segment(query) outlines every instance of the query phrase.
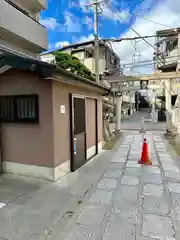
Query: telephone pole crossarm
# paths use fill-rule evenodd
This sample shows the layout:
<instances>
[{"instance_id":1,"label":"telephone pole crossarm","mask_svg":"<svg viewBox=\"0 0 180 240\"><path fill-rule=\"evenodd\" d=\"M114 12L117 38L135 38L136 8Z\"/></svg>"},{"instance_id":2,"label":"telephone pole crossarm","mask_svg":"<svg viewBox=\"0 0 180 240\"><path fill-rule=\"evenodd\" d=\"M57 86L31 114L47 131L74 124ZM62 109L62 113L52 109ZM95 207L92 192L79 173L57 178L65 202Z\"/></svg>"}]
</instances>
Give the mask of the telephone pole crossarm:
<instances>
[{"instance_id":1,"label":"telephone pole crossarm","mask_svg":"<svg viewBox=\"0 0 180 240\"><path fill-rule=\"evenodd\" d=\"M95 5L96 3L98 5L105 2L105 0L100 0L102 1L95 1L92 3L86 5L87 7L91 7Z\"/></svg>"}]
</instances>

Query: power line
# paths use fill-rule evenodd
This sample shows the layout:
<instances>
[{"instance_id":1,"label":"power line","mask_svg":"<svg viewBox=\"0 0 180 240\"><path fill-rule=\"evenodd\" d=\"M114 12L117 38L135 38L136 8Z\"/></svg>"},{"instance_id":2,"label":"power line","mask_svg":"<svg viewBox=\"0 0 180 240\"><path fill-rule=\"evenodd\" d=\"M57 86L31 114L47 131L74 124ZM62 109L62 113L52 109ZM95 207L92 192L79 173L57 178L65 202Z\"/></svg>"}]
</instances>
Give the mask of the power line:
<instances>
[{"instance_id":1,"label":"power line","mask_svg":"<svg viewBox=\"0 0 180 240\"><path fill-rule=\"evenodd\" d=\"M158 50L154 47L155 46L150 43L142 36L132 27L130 25L130 29L132 29L132 31L138 35L138 36L142 38L142 40L155 50ZM106 4L113 9L113 12L122 20L124 20L117 11L117 10L112 7L108 2L108 0L105 0Z\"/></svg>"},{"instance_id":2,"label":"power line","mask_svg":"<svg viewBox=\"0 0 180 240\"><path fill-rule=\"evenodd\" d=\"M130 29L132 29L132 31L138 35L138 36L142 38L142 40L146 43L151 47L156 50L158 50L154 47L155 46L150 43L142 36L132 27L130 25ZM105 0L106 4L113 9L113 12L122 20L124 20L117 11L117 9L113 8L108 2L108 0ZM174 34L174 35L178 35L176 34L178 33ZM160 63L165 64L163 62ZM158 60L161 61L161 59Z\"/></svg>"},{"instance_id":3,"label":"power line","mask_svg":"<svg viewBox=\"0 0 180 240\"><path fill-rule=\"evenodd\" d=\"M157 59L147 59L149 60L145 60L137 62L136 61L137 65L139 63L151 62L155 62L159 60ZM180 55L176 55L174 56L170 56L164 57L166 58L163 60L174 58L178 57L176 58L180 57ZM133 63L129 62L127 63L122 63L124 64L121 63L122 66L126 65L130 65Z\"/></svg>"},{"instance_id":4,"label":"power line","mask_svg":"<svg viewBox=\"0 0 180 240\"><path fill-rule=\"evenodd\" d=\"M145 42L154 49L156 50L156 48L151 44L143 37L132 27L130 25L130 27L133 31L134 32L140 37L142 38L144 42ZM122 20L124 20L116 10L115 9L115 14ZM158 79L160 79L161 82L162 78L160 77L155 73L155 75L156 75ZM108 6L113 7L111 6L110 6L107 1L108 0L104 0L107 2L105 3L109 5Z\"/></svg>"},{"instance_id":5,"label":"power line","mask_svg":"<svg viewBox=\"0 0 180 240\"><path fill-rule=\"evenodd\" d=\"M117 39L113 38L104 38L100 40L102 41L107 41L116 42L127 41L134 40L143 39L154 38L158 36L156 35L149 35L145 36L131 37L115 38ZM173 33L175 34L166 34L159 36L163 38L168 37L177 36L177 33Z\"/></svg>"},{"instance_id":6,"label":"power line","mask_svg":"<svg viewBox=\"0 0 180 240\"><path fill-rule=\"evenodd\" d=\"M144 66L154 66L154 64L152 63L146 63L148 64L143 64L135 65L132 67L127 66L123 66L123 68L136 68Z\"/></svg>"},{"instance_id":7,"label":"power line","mask_svg":"<svg viewBox=\"0 0 180 240\"><path fill-rule=\"evenodd\" d=\"M142 61L142 64L136 63L138 64L133 64L133 66L129 65L122 65L124 69L125 68L131 68L145 66L149 66L147 65L151 66L149 65L154 66L154 63L152 62L144 62L144 65Z\"/></svg>"},{"instance_id":8,"label":"power line","mask_svg":"<svg viewBox=\"0 0 180 240\"><path fill-rule=\"evenodd\" d=\"M171 28L171 27L163 24L155 21L153 20L151 20L145 17L142 18L145 19L145 20L153 23L167 28ZM137 16L139 15L137 14L136 14Z\"/></svg>"},{"instance_id":9,"label":"power line","mask_svg":"<svg viewBox=\"0 0 180 240\"><path fill-rule=\"evenodd\" d=\"M143 36L140 35L134 28L130 27L133 31L134 32L138 35L138 37L128 38L112 39L103 39L103 41L107 41L120 42L124 40L134 40L141 39L145 42L151 47L156 50L157 49L153 46L155 45L153 45L146 40L148 38L157 37L157 35ZM118 12L113 9L113 12L122 20L124 20L120 15ZM177 36L177 33L173 33L175 34L165 34L164 37L175 36ZM153 22L153 23L163 25L154 21L148 20L150 19L144 18L147 20ZM112 8L112 6L106 1L108 0L105 0L106 4L110 7ZM161 61L161 59L157 59L159 60L155 60L157 61ZM166 27L168 26L162 25ZM163 37L163 35L160 36ZM154 61L153 59L152 61Z\"/></svg>"},{"instance_id":10,"label":"power line","mask_svg":"<svg viewBox=\"0 0 180 240\"><path fill-rule=\"evenodd\" d=\"M150 43L145 39L147 38L145 38L138 33L134 28L130 26L130 30L131 28L133 32L137 35L145 42L150 46L154 48L153 49L157 50L156 49L151 43ZM106 4L111 8L112 8L114 13L122 20L124 21L124 20L121 16L117 11L117 10L110 5L107 1L108 0L105 0Z\"/></svg>"}]
</instances>

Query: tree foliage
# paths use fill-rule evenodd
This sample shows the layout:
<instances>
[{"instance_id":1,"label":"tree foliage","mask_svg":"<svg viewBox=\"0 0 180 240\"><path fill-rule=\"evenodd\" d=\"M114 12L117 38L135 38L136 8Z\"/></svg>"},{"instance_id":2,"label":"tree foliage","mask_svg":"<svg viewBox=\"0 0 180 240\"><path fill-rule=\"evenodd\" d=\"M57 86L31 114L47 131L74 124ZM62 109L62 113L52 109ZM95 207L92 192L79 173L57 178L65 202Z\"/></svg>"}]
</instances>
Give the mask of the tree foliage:
<instances>
[{"instance_id":1,"label":"tree foliage","mask_svg":"<svg viewBox=\"0 0 180 240\"><path fill-rule=\"evenodd\" d=\"M93 76L91 72L86 66L81 63L79 59L74 56L71 55L67 53L59 51L56 51L55 53L55 57L57 66L58 66L75 74L89 79L94 81L94 80Z\"/></svg>"}]
</instances>

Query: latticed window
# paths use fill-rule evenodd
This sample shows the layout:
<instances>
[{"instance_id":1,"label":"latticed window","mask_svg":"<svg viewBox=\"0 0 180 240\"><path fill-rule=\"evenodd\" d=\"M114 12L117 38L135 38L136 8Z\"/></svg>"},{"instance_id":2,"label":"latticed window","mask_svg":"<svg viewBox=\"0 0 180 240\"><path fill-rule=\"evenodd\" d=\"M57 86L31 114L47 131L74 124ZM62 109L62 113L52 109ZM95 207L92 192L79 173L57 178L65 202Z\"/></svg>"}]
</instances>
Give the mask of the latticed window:
<instances>
[{"instance_id":1,"label":"latticed window","mask_svg":"<svg viewBox=\"0 0 180 240\"><path fill-rule=\"evenodd\" d=\"M13 95L9 96L5 95L6 96L0 96L0 121L3 122L32 122L37 123L39 119L38 112L38 96L36 95Z\"/></svg>"}]
</instances>

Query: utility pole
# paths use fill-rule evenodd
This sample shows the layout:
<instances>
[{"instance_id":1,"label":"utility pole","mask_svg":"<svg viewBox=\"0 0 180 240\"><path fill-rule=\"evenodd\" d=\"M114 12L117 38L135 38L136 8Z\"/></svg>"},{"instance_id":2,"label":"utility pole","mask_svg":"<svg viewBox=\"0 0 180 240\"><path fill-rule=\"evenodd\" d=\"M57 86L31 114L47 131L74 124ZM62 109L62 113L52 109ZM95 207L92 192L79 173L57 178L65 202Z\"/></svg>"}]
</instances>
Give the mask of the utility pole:
<instances>
[{"instance_id":1,"label":"utility pole","mask_svg":"<svg viewBox=\"0 0 180 240\"><path fill-rule=\"evenodd\" d=\"M99 83L99 33L98 29L99 25L99 13L103 12L102 11L101 7L100 9L100 4L105 2L107 0L100 0L102 1L94 0L93 1L93 3L87 5L87 7L93 7L94 15L94 39L95 49L94 53L95 57L95 70L96 82Z\"/></svg>"},{"instance_id":2,"label":"utility pole","mask_svg":"<svg viewBox=\"0 0 180 240\"><path fill-rule=\"evenodd\" d=\"M99 43L98 28L98 22L99 24L98 19L99 21L98 16L98 4L97 0L94 0L94 6L93 4L94 10L94 33L95 49L95 70L96 78L96 82L99 83Z\"/></svg>"}]
</instances>

